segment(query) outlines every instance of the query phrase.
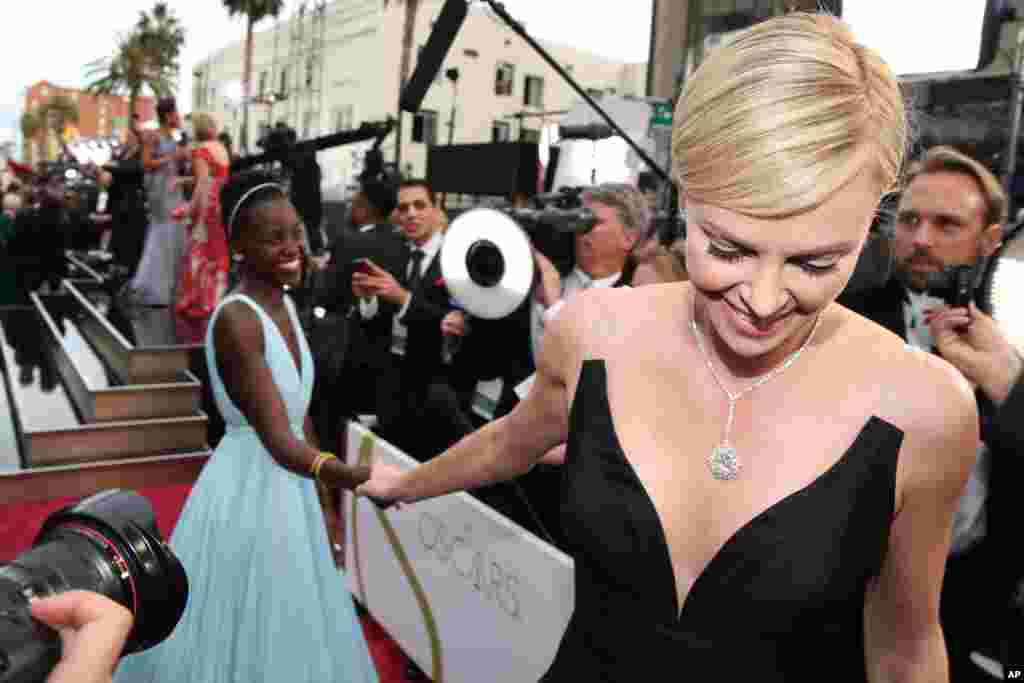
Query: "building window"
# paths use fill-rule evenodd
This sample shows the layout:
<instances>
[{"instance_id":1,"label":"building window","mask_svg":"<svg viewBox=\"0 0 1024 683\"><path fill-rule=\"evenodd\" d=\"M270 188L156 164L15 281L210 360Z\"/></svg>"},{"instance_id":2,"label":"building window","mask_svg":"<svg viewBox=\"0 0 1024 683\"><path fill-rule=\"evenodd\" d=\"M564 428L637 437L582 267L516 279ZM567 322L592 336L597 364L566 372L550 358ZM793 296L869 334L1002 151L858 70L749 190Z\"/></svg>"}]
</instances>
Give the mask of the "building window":
<instances>
[{"instance_id":1,"label":"building window","mask_svg":"<svg viewBox=\"0 0 1024 683\"><path fill-rule=\"evenodd\" d=\"M511 141L511 124L507 121L494 121L492 125L492 142L507 142Z\"/></svg>"},{"instance_id":2,"label":"building window","mask_svg":"<svg viewBox=\"0 0 1024 683\"><path fill-rule=\"evenodd\" d=\"M413 123L412 136L412 141L425 144L429 146L435 145L437 140L437 122L438 116L436 111L423 110L415 114Z\"/></svg>"},{"instance_id":3,"label":"building window","mask_svg":"<svg viewBox=\"0 0 1024 683\"><path fill-rule=\"evenodd\" d=\"M603 96L604 92L600 89L596 88L587 88L586 91L587 95L594 99L599 99Z\"/></svg>"},{"instance_id":4,"label":"building window","mask_svg":"<svg viewBox=\"0 0 1024 683\"><path fill-rule=\"evenodd\" d=\"M302 129L303 130L302 139L309 139L316 136L318 133L316 123L317 112L308 111L304 113Z\"/></svg>"},{"instance_id":5,"label":"building window","mask_svg":"<svg viewBox=\"0 0 1024 683\"><path fill-rule=\"evenodd\" d=\"M503 62L498 64L496 72L495 89L495 94L499 96L512 96L515 77L515 67L511 64Z\"/></svg>"},{"instance_id":6,"label":"building window","mask_svg":"<svg viewBox=\"0 0 1024 683\"><path fill-rule=\"evenodd\" d=\"M279 95L282 99L288 97L289 93L289 71L288 67L283 67L281 72L280 81Z\"/></svg>"},{"instance_id":7,"label":"building window","mask_svg":"<svg viewBox=\"0 0 1024 683\"><path fill-rule=\"evenodd\" d=\"M308 57L306 64L306 89L313 89L315 66L315 59L312 57Z\"/></svg>"},{"instance_id":8,"label":"building window","mask_svg":"<svg viewBox=\"0 0 1024 683\"><path fill-rule=\"evenodd\" d=\"M527 76L525 80L524 97L524 105L534 107L543 108L543 93L544 81L542 77L532 76Z\"/></svg>"},{"instance_id":9,"label":"building window","mask_svg":"<svg viewBox=\"0 0 1024 683\"><path fill-rule=\"evenodd\" d=\"M472 58L476 58L479 57L479 53L477 50L469 48L471 49L464 49L463 52L464 56Z\"/></svg>"},{"instance_id":10,"label":"building window","mask_svg":"<svg viewBox=\"0 0 1024 683\"><path fill-rule=\"evenodd\" d=\"M259 99L263 99L267 94L268 72L264 71L260 73L259 81L258 94Z\"/></svg>"},{"instance_id":11,"label":"building window","mask_svg":"<svg viewBox=\"0 0 1024 683\"><path fill-rule=\"evenodd\" d=\"M333 128L335 132L354 129L354 108L352 104L334 109L332 117L333 123Z\"/></svg>"},{"instance_id":12,"label":"building window","mask_svg":"<svg viewBox=\"0 0 1024 683\"><path fill-rule=\"evenodd\" d=\"M520 141L522 142L538 144L540 143L540 130L530 129L523 128L520 133Z\"/></svg>"}]
</instances>

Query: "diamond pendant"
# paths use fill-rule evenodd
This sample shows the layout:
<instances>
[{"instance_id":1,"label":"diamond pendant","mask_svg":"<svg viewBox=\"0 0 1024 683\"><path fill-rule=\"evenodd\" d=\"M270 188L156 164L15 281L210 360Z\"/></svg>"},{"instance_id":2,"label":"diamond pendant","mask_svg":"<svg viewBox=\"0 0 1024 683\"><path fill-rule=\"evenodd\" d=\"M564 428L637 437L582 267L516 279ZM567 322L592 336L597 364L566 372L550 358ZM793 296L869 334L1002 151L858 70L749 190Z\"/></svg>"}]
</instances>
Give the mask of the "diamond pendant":
<instances>
[{"instance_id":1,"label":"diamond pendant","mask_svg":"<svg viewBox=\"0 0 1024 683\"><path fill-rule=\"evenodd\" d=\"M709 468L713 477L718 480L728 481L736 479L740 472L741 466L736 454L735 448L725 442L714 447L708 461Z\"/></svg>"}]
</instances>

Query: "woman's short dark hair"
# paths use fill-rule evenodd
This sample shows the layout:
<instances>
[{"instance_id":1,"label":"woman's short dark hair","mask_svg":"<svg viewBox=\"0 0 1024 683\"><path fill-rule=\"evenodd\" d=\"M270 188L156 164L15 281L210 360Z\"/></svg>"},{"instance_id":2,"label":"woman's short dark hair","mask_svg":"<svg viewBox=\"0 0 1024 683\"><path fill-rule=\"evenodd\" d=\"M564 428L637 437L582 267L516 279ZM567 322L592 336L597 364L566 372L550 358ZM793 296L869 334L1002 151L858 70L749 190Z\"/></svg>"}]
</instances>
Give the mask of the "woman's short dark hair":
<instances>
[{"instance_id":1,"label":"woman's short dark hair","mask_svg":"<svg viewBox=\"0 0 1024 683\"><path fill-rule=\"evenodd\" d=\"M239 227L244 221L243 213L249 209L272 200L288 197L285 190L275 177L260 171L248 171L230 176L221 190L221 209L222 219L229 241L238 238Z\"/></svg>"}]
</instances>

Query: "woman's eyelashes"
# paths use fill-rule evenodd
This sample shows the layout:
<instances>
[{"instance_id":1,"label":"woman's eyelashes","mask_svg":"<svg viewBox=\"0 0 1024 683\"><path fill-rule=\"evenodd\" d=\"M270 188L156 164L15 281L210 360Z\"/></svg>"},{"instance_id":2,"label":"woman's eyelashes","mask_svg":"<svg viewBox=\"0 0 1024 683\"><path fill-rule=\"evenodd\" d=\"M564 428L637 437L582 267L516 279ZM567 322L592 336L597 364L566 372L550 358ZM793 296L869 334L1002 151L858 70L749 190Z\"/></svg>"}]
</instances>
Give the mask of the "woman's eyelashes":
<instances>
[{"instance_id":1,"label":"woman's eyelashes","mask_svg":"<svg viewBox=\"0 0 1024 683\"><path fill-rule=\"evenodd\" d=\"M837 258L830 257L826 259L796 259L792 262L810 276L820 276L825 275L835 270L838 262ZM750 256L750 253L740 249L723 247L709 240L706 252L711 256L728 263L734 263L745 257Z\"/></svg>"}]
</instances>

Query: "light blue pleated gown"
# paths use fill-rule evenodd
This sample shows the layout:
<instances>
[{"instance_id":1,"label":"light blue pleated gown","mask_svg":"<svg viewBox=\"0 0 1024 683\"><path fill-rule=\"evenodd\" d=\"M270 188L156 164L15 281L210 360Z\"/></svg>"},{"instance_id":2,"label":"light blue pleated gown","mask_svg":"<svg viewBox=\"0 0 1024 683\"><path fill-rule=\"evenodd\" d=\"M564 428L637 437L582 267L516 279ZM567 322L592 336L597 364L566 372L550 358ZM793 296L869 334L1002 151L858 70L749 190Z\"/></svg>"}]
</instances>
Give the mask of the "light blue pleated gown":
<instances>
[{"instance_id":1,"label":"light blue pleated gown","mask_svg":"<svg viewBox=\"0 0 1024 683\"><path fill-rule=\"evenodd\" d=\"M271 458L253 429L227 396L217 368L212 336L216 317L226 303L241 300L255 308L262 322L266 361L285 404L295 437L304 438L303 422L311 400L314 378L313 361L290 298L285 297L290 319L301 342L301 373L275 324L256 302L238 293L224 299L211 319L206 338L206 355L215 399L227 425L226 432L190 494L169 544L186 568L190 589L187 608L177 628L167 640L146 652L124 658L114 678L117 683L376 683L377 675L342 572L334 564L314 482L284 469Z\"/></svg>"}]
</instances>

